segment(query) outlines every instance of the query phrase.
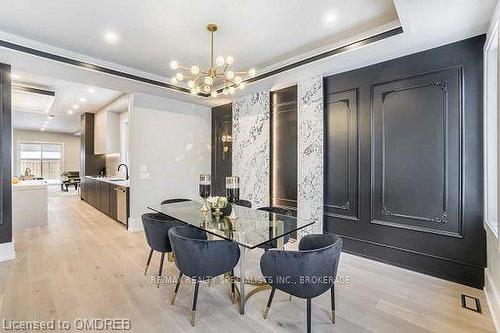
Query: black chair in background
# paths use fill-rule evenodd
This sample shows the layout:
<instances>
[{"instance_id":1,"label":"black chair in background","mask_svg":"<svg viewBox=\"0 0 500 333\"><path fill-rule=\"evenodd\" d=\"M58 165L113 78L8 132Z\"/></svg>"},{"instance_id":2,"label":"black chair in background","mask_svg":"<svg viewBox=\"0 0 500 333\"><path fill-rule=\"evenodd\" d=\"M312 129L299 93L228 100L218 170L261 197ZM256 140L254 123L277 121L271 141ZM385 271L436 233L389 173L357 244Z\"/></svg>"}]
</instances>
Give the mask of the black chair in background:
<instances>
[{"instance_id":1,"label":"black chair in background","mask_svg":"<svg viewBox=\"0 0 500 333\"><path fill-rule=\"evenodd\" d=\"M261 207L256 210L258 210L265 211L286 216L293 216L293 214L291 210L285 208L277 207ZM258 246L258 247L264 249L264 251L266 251L272 248L277 248L278 240L274 240ZM292 225L286 221L284 221L284 232L290 231L291 229ZM289 234L286 234L286 235L282 237L283 245L285 245L289 240ZM271 237L269 238L272 238L272 234ZM272 232L272 230L269 231Z\"/></svg>"},{"instance_id":2,"label":"black chair in background","mask_svg":"<svg viewBox=\"0 0 500 333\"><path fill-rule=\"evenodd\" d=\"M74 186L75 190L77 190L80 185L81 179L80 181L80 176L79 171L66 171L68 172L64 172L61 176L61 191L65 191L68 192L70 186Z\"/></svg>"},{"instance_id":3,"label":"black chair in background","mask_svg":"<svg viewBox=\"0 0 500 333\"><path fill-rule=\"evenodd\" d=\"M307 332L311 332L311 299L320 295L330 289L331 295L332 322L335 323L335 302L334 283L337 273L340 255L343 244L341 238L333 234L311 234L303 237L299 244L299 251L292 251L272 250L266 251L261 258L260 265L265 278L272 288L264 314L264 319L266 318L276 289L297 297L302 298L307 300Z\"/></svg>"},{"instance_id":4,"label":"black chair in background","mask_svg":"<svg viewBox=\"0 0 500 333\"><path fill-rule=\"evenodd\" d=\"M190 199L176 198L175 199L171 199L163 200L161 203L161 205L175 203L190 201L191 201Z\"/></svg>"},{"instance_id":5,"label":"black chair in background","mask_svg":"<svg viewBox=\"0 0 500 333\"><path fill-rule=\"evenodd\" d=\"M250 208L252 208L252 203L250 201L241 199L236 203L233 203L236 205L245 207Z\"/></svg>"},{"instance_id":6,"label":"black chair in background","mask_svg":"<svg viewBox=\"0 0 500 333\"><path fill-rule=\"evenodd\" d=\"M162 274L165 253L171 253L172 249L168 235L169 229L176 226L182 225L182 223L173 220L159 213L148 213L141 215L147 242L150 248L150 252L147 261L144 273L146 275L152 256L154 251L160 252L161 256L158 280L158 288L159 286Z\"/></svg>"},{"instance_id":7,"label":"black chair in background","mask_svg":"<svg viewBox=\"0 0 500 333\"><path fill-rule=\"evenodd\" d=\"M186 226L172 228L169 231L169 236L175 256L175 262L180 272L171 302L173 306L181 282L182 276L185 275L195 280L195 286L191 316L191 325L194 326L199 285L200 281L206 280L231 271L231 291L234 292L234 284L233 271L240 257L240 252L239 247L235 243L225 240L207 240L206 233L200 230Z\"/></svg>"}]
</instances>

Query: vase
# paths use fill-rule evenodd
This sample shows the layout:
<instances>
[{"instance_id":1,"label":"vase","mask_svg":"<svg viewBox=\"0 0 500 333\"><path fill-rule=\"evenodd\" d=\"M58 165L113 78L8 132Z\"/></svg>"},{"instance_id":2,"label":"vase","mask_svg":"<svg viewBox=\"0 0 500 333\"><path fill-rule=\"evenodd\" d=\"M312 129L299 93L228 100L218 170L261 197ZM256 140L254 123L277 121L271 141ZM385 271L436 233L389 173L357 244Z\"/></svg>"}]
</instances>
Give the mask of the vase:
<instances>
[{"instance_id":1,"label":"vase","mask_svg":"<svg viewBox=\"0 0 500 333\"><path fill-rule=\"evenodd\" d=\"M220 217L222 214L221 209L220 207L216 207L214 212L213 213L214 216L216 217Z\"/></svg>"}]
</instances>

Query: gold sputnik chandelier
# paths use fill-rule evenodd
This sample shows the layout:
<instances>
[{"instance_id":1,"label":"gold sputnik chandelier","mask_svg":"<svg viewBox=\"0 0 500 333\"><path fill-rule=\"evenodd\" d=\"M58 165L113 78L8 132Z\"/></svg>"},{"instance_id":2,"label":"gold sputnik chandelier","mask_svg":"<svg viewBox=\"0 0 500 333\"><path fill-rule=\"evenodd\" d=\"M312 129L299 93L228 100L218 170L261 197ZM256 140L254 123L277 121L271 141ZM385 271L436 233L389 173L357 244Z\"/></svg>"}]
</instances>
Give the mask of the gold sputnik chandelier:
<instances>
[{"instance_id":1,"label":"gold sputnik chandelier","mask_svg":"<svg viewBox=\"0 0 500 333\"><path fill-rule=\"evenodd\" d=\"M216 24L208 24L207 29L210 33L211 42L210 53L210 68L203 70L197 65L185 66L174 60L170 64L171 68L178 71L171 81L174 85L182 81L187 81L187 85L193 94L197 94L201 92L209 94L213 97L217 97L217 90L221 88L224 95L233 94L238 89L243 89L245 84L243 79L254 77L256 73L254 68L247 71L236 71L232 69L234 59L230 56L224 57L219 55L214 60L214 34L218 28Z\"/></svg>"}]
</instances>

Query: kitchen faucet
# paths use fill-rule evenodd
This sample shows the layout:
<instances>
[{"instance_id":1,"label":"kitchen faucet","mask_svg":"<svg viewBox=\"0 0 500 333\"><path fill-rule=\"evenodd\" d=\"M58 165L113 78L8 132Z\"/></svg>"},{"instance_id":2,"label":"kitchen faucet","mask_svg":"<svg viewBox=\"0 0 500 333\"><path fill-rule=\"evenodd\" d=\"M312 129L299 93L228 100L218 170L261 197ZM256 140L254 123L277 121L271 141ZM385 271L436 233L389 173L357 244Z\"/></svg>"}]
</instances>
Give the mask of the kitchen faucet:
<instances>
[{"instance_id":1,"label":"kitchen faucet","mask_svg":"<svg viewBox=\"0 0 500 333\"><path fill-rule=\"evenodd\" d=\"M119 165L117 169L117 171L120 171L120 167L123 166L126 168L126 180L129 180L129 175L128 166L125 164L123 163Z\"/></svg>"}]
</instances>

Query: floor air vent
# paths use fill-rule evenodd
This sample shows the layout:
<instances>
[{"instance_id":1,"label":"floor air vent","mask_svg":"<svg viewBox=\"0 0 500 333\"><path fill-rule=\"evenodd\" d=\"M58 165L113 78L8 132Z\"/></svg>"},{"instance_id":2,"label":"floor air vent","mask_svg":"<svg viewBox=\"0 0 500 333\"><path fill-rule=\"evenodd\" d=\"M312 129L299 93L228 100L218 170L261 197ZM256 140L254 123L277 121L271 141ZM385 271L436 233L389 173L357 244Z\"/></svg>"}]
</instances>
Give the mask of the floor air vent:
<instances>
[{"instance_id":1,"label":"floor air vent","mask_svg":"<svg viewBox=\"0 0 500 333\"><path fill-rule=\"evenodd\" d=\"M461 297L462 307L464 308L475 312L482 313L481 309L480 300L477 298L470 296L462 294L461 293Z\"/></svg>"}]
</instances>

